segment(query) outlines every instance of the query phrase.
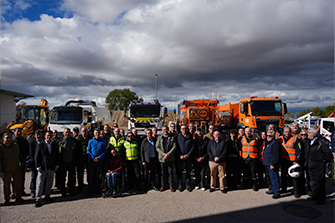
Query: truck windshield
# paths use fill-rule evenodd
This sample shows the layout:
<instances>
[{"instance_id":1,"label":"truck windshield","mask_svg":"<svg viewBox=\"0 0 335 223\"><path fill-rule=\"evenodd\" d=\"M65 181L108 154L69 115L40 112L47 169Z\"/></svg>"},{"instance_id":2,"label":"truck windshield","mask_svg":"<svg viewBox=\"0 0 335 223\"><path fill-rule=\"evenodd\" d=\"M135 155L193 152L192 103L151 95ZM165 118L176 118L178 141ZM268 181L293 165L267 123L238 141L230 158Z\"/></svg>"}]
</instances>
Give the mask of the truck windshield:
<instances>
[{"instance_id":1,"label":"truck windshield","mask_svg":"<svg viewBox=\"0 0 335 223\"><path fill-rule=\"evenodd\" d=\"M52 111L51 115L50 124L78 124L82 123L82 108L78 107L79 108L67 108L69 109L63 108L59 108L61 109L54 108Z\"/></svg>"},{"instance_id":2,"label":"truck windshield","mask_svg":"<svg viewBox=\"0 0 335 223\"><path fill-rule=\"evenodd\" d=\"M145 106L141 107L135 106L137 107L130 107L130 117L159 117L160 115L160 106Z\"/></svg>"},{"instance_id":3,"label":"truck windshield","mask_svg":"<svg viewBox=\"0 0 335 223\"><path fill-rule=\"evenodd\" d=\"M19 120L22 121L32 120L36 123L38 123L39 117L39 108L22 108L21 112L23 113L23 120Z\"/></svg>"},{"instance_id":4,"label":"truck windshield","mask_svg":"<svg viewBox=\"0 0 335 223\"><path fill-rule=\"evenodd\" d=\"M281 101L251 101L250 103L251 107L252 115L257 116L282 116L282 106Z\"/></svg>"}]
</instances>

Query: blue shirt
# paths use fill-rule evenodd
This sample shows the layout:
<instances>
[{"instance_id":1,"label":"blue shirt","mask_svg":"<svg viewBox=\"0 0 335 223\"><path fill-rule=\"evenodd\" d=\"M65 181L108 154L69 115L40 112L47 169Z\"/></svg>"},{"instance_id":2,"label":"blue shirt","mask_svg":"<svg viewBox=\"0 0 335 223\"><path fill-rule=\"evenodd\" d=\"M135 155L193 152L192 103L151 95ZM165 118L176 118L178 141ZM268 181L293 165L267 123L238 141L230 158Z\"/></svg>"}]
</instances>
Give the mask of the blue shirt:
<instances>
[{"instance_id":1,"label":"blue shirt","mask_svg":"<svg viewBox=\"0 0 335 223\"><path fill-rule=\"evenodd\" d=\"M105 156L106 152L106 142L104 139L100 138L98 140L94 138L90 140L89 141L87 149L87 153L92 160L96 157L100 158L99 159L99 161L102 161L102 158Z\"/></svg>"},{"instance_id":2,"label":"blue shirt","mask_svg":"<svg viewBox=\"0 0 335 223\"><path fill-rule=\"evenodd\" d=\"M156 156L155 151L154 140L153 139L151 140L150 141L148 137L147 140L149 142L150 148L150 158L155 158Z\"/></svg>"}]
</instances>

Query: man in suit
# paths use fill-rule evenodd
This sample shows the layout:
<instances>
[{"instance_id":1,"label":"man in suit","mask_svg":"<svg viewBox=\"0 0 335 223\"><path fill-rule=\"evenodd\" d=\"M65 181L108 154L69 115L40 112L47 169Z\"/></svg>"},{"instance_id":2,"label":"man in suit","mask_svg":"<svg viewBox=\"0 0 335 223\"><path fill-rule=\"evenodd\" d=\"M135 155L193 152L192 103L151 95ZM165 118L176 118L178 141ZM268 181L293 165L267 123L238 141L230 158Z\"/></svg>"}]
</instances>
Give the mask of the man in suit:
<instances>
[{"instance_id":1,"label":"man in suit","mask_svg":"<svg viewBox=\"0 0 335 223\"><path fill-rule=\"evenodd\" d=\"M34 198L35 198L36 194L36 182L38 173L35 165L35 156L37 145L42 142L42 133L40 130L36 130L35 133L35 140L29 142L29 152L31 160L31 181L30 185L31 197Z\"/></svg>"},{"instance_id":2,"label":"man in suit","mask_svg":"<svg viewBox=\"0 0 335 223\"><path fill-rule=\"evenodd\" d=\"M156 144L156 140L152 135L152 131L153 130L149 129L146 132L147 138L146 138L142 141L141 150L141 156L142 164L144 167L144 176L146 187L149 191L149 187L150 187L155 190L158 191L157 187L156 186L156 173L158 174L158 178L159 180L158 184L160 188L160 182L161 174L159 170L158 172L158 166L159 164L156 150L155 148ZM149 169L150 171L150 180L149 177Z\"/></svg>"},{"instance_id":3,"label":"man in suit","mask_svg":"<svg viewBox=\"0 0 335 223\"><path fill-rule=\"evenodd\" d=\"M56 142L52 141L52 137L53 133L51 131L47 131L45 135L45 140L38 144L37 145L35 156L35 163L37 171L38 171L37 184L36 202L35 207L41 207L41 196L45 190L45 197L47 201L51 201L50 195L54 177L54 172L58 170L58 148Z\"/></svg>"}]
</instances>

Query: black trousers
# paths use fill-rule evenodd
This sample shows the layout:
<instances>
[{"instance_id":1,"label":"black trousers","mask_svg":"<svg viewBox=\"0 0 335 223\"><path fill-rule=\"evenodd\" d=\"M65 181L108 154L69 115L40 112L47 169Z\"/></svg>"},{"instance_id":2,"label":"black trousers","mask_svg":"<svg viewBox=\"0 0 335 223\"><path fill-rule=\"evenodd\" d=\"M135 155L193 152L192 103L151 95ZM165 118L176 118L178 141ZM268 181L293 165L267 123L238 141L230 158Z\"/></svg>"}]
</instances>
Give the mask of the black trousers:
<instances>
[{"instance_id":1,"label":"black trousers","mask_svg":"<svg viewBox=\"0 0 335 223\"><path fill-rule=\"evenodd\" d=\"M129 189L131 189L135 186L133 185L136 184L136 188L137 190L141 190L140 185L140 167L139 160L137 159L135 160L127 160L126 162L127 180Z\"/></svg>"},{"instance_id":2,"label":"black trousers","mask_svg":"<svg viewBox=\"0 0 335 223\"><path fill-rule=\"evenodd\" d=\"M230 191L236 188L240 183L241 176L240 171L240 161L238 157L227 157L226 162L227 185Z\"/></svg>"},{"instance_id":3,"label":"black trousers","mask_svg":"<svg viewBox=\"0 0 335 223\"><path fill-rule=\"evenodd\" d=\"M169 162L161 163L160 162L161 168L161 178L162 186L167 186L167 178L168 180L169 186L173 187L173 171L174 161Z\"/></svg>"},{"instance_id":4,"label":"black trousers","mask_svg":"<svg viewBox=\"0 0 335 223\"><path fill-rule=\"evenodd\" d=\"M32 166L31 171L31 178L30 189L31 193L36 193L36 183L37 179L38 171L37 171L35 166Z\"/></svg>"},{"instance_id":5,"label":"black trousers","mask_svg":"<svg viewBox=\"0 0 335 223\"><path fill-rule=\"evenodd\" d=\"M66 181L66 174L68 178L67 184L70 194L74 194L75 188L75 164L72 162L68 162L70 163L61 163L61 164L58 171L56 172L60 171L59 181L60 185L59 184L62 195L66 193L65 183Z\"/></svg>"},{"instance_id":6,"label":"black trousers","mask_svg":"<svg viewBox=\"0 0 335 223\"><path fill-rule=\"evenodd\" d=\"M320 201L324 201L326 198L326 189L325 182L326 184L325 172L325 168L322 164L320 167L316 168L308 168L308 172L310 180L310 184L312 192L312 197L313 197Z\"/></svg>"},{"instance_id":7,"label":"black trousers","mask_svg":"<svg viewBox=\"0 0 335 223\"><path fill-rule=\"evenodd\" d=\"M179 185L182 185L182 182L183 170L186 169L186 186L189 186L189 184L191 180L190 173L191 175L192 161L190 157L189 158L185 160L177 159L178 160L177 163L178 168L177 169L177 176Z\"/></svg>"},{"instance_id":8,"label":"black trousers","mask_svg":"<svg viewBox=\"0 0 335 223\"><path fill-rule=\"evenodd\" d=\"M288 169L293 165L293 161L282 159L281 166L281 179L282 189L283 191L287 191L287 185L288 180L292 180L293 184L293 188L294 194L300 194L300 196L303 192L301 186L300 187L301 181L301 177L303 177L303 173L299 178L293 178L288 175Z\"/></svg>"},{"instance_id":9,"label":"black trousers","mask_svg":"<svg viewBox=\"0 0 335 223\"><path fill-rule=\"evenodd\" d=\"M196 161L194 162L195 174L195 178L196 183L195 185L200 187L202 188L206 188L206 175L208 167L208 160L204 160L200 163Z\"/></svg>"},{"instance_id":10,"label":"black trousers","mask_svg":"<svg viewBox=\"0 0 335 223\"><path fill-rule=\"evenodd\" d=\"M161 169L159 163L158 158L150 158L150 163L146 163L147 165L148 166L144 166L144 176L146 187L152 186L156 186L157 183L159 188L161 184ZM156 173L158 176L158 182L156 182Z\"/></svg>"},{"instance_id":11,"label":"black trousers","mask_svg":"<svg viewBox=\"0 0 335 223\"><path fill-rule=\"evenodd\" d=\"M86 167L87 169L87 163L88 159L87 155L82 156L78 157L77 156L76 166L77 176L77 180L79 188L82 188L84 184L84 172Z\"/></svg>"},{"instance_id":12,"label":"black trousers","mask_svg":"<svg viewBox=\"0 0 335 223\"><path fill-rule=\"evenodd\" d=\"M249 181L250 179L254 182L252 183L256 183L257 178L258 166L258 159L243 159L242 162L243 176L243 180L245 181Z\"/></svg>"}]
</instances>

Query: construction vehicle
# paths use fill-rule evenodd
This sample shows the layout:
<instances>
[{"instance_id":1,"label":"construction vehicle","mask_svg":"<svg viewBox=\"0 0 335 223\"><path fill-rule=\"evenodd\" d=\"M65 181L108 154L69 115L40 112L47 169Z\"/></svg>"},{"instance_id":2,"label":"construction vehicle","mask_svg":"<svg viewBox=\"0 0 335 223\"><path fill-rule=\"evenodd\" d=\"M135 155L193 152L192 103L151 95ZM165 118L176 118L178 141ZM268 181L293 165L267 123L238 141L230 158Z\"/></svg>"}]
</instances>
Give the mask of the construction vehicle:
<instances>
[{"instance_id":1,"label":"construction vehicle","mask_svg":"<svg viewBox=\"0 0 335 223\"><path fill-rule=\"evenodd\" d=\"M228 104L219 106L219 119L223 128L236 128L243 127L241 128L249 127L255 130L266 130L269 124L274 124L278 130L284 127L285 119L284 121L284 116L287 112L287 108L286 103L283 103L281 99L277 97L273 98L259 98L255 96L251 96L253 97L241 99L239 103L232 104L229 102Z\"/></svg>"},{"instance_id":2,"label":"construction vehicle","mask_svg":"<svg viewBox=\"0 0 335 223\"><path fill-rule=\"evenodd\" d=\"M163 112L163 107L159 102L158 100L154 100L156 101L152 103L148 103L141 102L139 103L131 102L128 108L128 113L126 109L125 111L124 109L124 117L128 119L128 130L132 130L130 129L135 128L138 130L138 135L145 135L144 130L147 128L151 128L156 127L158 130L159 135L161 132L162 126L164 122L167 115L167 108L165 107Z\"/></svg>"},{"instance_id":3,"label":"construction vehicle","mask_svg":"<svg viewBox=\"0 0 335 223\"><path fill-rule=\"evenodd\" d=\"M333 111L327 118L321 118L320 120L320 124L318 129L320 130L320 135L321 135L327 139L329 141L331 141L331 136L335 129L335 116Z\"/></svg>"},{"instance_id":4,"label":"construction vehicle","mask_svg":"<svg viewBox=\"0 0 335 223\"><path fill-rule=\"evenodd\" d=\"M112 122L110 112L107 107L98 107L95 101L71 100L66 102L65 106L58 106L54 107L51 111L51 115L49 127L50 130L57 130L59 135L62 136L65 128L70 128L72 131L76 126L80 131L82 127L87 127L88 131L92 131L96 128L100 128L106 124L111 126Z\"/></svg>"},{"instance_id":5,"label":"construction vehicle","mask_svg":"<svg viewBox=\"0 0 335 223\"><path fill-rule=\"evenodd\" d=\"M294 122L298 123L298 124L304 128L316 127L319 126L320 123L319 122L321 117L319 116L313 116L313 112L310 112L294 120Z\"/></svg>"},{"instance_id":6,"label":"construction vehicle","mask_svg":"<svg viewBox=\"0 0 335 223\"><path fill-rule=\"evenodd\" d=\"M180 128L180 124L187 124L193 123L196 129L206 133L209 125L213 125L216 127L220 127L220 123L218 119L218 115L219 101L216 99L199 99L197 100L185 100L179 104L178 103L177 110L177 128Z\"/></svg>"},{"instance_id":7,"label":"construction vehicle","mask_svg":"<svg viewBox=\"0 0 335 223\"><path fill-rule=\"evenodd\" d=\"M43 131L42 132L47 130L49 119L49 110L48 101L45 99L41 99L39 105L20 105L19 114L16 122L12 122L6 127L4 131L7 132L11 131L12 133L17 128L21 128L22 130L22 136L26 138L29 141L33 139L34 137L34 131L39 130Z\"/></svg>"}]
</instances>

